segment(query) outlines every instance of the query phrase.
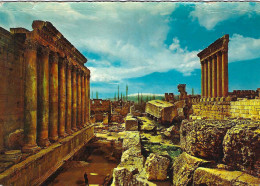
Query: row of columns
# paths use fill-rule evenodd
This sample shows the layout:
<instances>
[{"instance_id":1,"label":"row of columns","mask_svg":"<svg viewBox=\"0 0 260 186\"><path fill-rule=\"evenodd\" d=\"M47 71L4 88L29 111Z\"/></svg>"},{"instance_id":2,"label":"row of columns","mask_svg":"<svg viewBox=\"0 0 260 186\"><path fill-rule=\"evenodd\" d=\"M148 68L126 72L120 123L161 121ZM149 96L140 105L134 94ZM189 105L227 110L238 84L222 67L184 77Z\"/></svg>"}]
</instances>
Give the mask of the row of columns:
<instances>
[{"instance_id":1,"label":"row of columns","mask_svg":"<svg viewBox=\"0 0 260 186\"><path fill-rule=\"evenodd\" d=\"M215 54L210 56L202 61L201 62L201 83L202 97L207 98L227 97L228 95L228 52L226 51L220 51Z\"/></svg>"},{"instance_id":2,"label":"row of columns","mask_svg":"<svg viewBox=\"0 0 260 186\"><path fill-rule=\"evenodd\" d=\"M25 60L25 95L24 140L25 144L22 150L25 152L33 151L39 148L38 146L46 147L52 142L56 141L60 138L67 136L80 129L87 126L89 122L89 85L90 77L88 73L78 66L73 65L68 59L59 57L58 53L49 50L49 48L42 46L39 48L37 41L26 39Z\"/></svg>"}]
</instances>

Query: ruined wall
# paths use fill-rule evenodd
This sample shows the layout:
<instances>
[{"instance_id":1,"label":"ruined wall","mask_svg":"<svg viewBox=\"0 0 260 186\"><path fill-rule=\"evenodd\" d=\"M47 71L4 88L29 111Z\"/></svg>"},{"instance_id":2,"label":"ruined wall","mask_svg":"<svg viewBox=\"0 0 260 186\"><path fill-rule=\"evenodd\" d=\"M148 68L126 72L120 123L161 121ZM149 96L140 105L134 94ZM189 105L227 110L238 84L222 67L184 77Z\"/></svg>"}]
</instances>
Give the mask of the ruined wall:
<instances>
[{"instance_id":1,"label":"ruined wall","mask_svg":"<svg viewBox=\"0 0 260 186\"><path fill-rule=\"evenodd\" d=\"M7 31L0 27L0 81L1 79L0 88L0 151L9 146L7 141L8 135L18 129L23 129L23 119L24 97L24 62L22 49L22 45L14 37L9 31Z\"/></svg>"}]
</instances>

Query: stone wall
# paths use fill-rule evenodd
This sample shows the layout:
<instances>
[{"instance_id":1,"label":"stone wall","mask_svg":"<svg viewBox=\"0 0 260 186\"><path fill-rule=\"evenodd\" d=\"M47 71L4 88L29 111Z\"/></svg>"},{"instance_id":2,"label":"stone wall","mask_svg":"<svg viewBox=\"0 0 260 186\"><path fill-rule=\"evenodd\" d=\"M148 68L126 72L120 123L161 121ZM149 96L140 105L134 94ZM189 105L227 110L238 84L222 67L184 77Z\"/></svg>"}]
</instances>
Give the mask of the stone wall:
<instances>
[{"instance_id":1,"label":"stone wall","mask_svg":"<svg viewBox=\"0 0 260 186\"><path fill-rule=\"evenodd\" d=\"M4 151L4 147L8 148L8 135L14 132L18 129L23 129L23 122L24 100L24 61L21 43L17 40L14 37L9 31L7 31L0 27L0 81L1 79L0 88L0 151Z\"/></svg>"}]
</instances>

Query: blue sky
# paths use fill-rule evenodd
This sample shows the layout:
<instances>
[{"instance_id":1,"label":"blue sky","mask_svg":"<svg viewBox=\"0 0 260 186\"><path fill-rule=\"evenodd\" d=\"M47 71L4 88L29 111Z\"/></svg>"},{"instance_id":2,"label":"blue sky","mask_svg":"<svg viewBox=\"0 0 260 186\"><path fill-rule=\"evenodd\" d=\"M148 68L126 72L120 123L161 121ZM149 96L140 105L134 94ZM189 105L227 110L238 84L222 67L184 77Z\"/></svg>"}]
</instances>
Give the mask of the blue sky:
<instances>
[{"instance_id":1,"label":"blue sky","mask_svg":"<svg viewBox=\"0 0 260 186\"><path fill-rule=\"evenodd\" d=\"M51 22L66 38L88 58L87 66L91 71L91 91L99 93L101 98L114 97L118 84L123 94L128 83L130 95L139 92L145 93L162 94L166 92L173 92L178 95L177 86L180 82L187 84L187 89L190 94L193 87L196 93L200 93L200 64L197 53L225 34L230 34L229 51L229 90L240 89L256 89L260 86L260 3L241 3L4 3L0 4L0 26L8 30L12 27L24 27L31 30L32 21L37 19Z\"/></svg>"}]
</instances>

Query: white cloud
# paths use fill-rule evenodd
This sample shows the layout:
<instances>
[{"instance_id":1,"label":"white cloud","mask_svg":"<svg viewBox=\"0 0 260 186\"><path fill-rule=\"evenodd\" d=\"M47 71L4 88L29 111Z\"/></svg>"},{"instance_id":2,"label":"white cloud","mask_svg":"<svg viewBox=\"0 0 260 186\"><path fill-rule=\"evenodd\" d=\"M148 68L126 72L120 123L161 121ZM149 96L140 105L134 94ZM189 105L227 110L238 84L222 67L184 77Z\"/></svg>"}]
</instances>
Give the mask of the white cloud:
<instances>
[{"instance_id":1,"label":"white cloud","mask_svg":"<svg viewBox=\"0 0 260 186\"><path fill-rule=\"evenodd\" d=\"M217 24L230 18L237 17L247 14L249 16L253 13L260 13L260 4L256 3L257 4L242 2L244 3L237 3L233 2L229 3L223 3L214 2L216 3L210 2L212 3L197 3L196 2L194 11L191 12L190 15L193 19L198 19L200 25L204 27L209 30L213 29Z\"/></svg>"},{"instance_id":2,"label":"white cloud","mask_svg":"<svg viewBox=\"0 0 260 186\"><path fill-rule=\"evenodd\" d=\"M231 38L230 37L229 50L229 61L232 62L238 61L249 60L253 59L260 58L260 52L259 54L260 48L260 38L256 39L256 38L245 37L241 35L237 34L233 34Z\"/></svg>"}]
</instances>

